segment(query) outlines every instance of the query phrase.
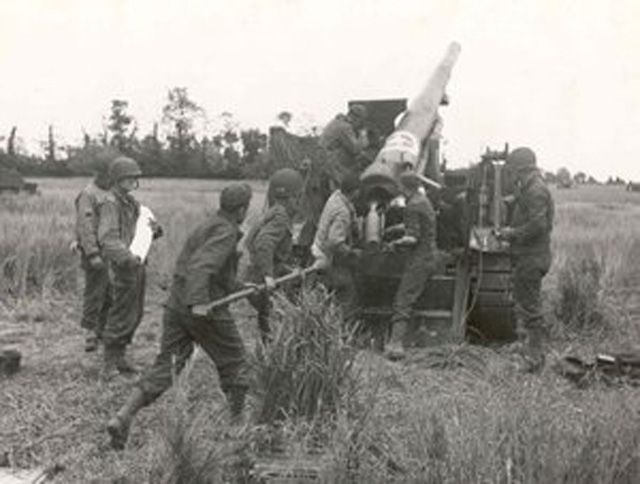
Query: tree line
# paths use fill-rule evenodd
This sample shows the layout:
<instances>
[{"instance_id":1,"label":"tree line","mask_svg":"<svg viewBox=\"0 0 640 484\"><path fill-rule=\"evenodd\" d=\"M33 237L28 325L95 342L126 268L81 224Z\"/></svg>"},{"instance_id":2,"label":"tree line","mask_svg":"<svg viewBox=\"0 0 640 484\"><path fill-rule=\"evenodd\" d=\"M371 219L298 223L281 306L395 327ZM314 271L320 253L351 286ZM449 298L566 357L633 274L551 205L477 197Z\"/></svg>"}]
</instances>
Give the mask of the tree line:
<instances>
[{"instance_id":1,"label":"tree line","mask_svg":"<svg viewBox=\"0 0 640 484\"><path fill-rule=\"evenodd\" d=\"M20 151L17 136L17 127L13 127L6 139L5 150L0 149L0 164L16 169L26 176L63 176L86 175L90 173L92 162L105 151L132 157L138 161L145 175L157 177L264 178L269 174L269 163L267 150L268 136L256 128L242 129L232 113L224 112L216 120L216 127L207 129L197 129L212 124L204 109L190 97L186 87L175 87L169 91L158 121L154 123L151 132L143 135L139 133L137 120L129 113L129 102L122 99L112 99L102 134L91 135L83 130L83 141L78 145L60 146L55 133L55 126L49 126L47 139L43 143L43 154L36 157Z\"/></svg>"}]
</instances>

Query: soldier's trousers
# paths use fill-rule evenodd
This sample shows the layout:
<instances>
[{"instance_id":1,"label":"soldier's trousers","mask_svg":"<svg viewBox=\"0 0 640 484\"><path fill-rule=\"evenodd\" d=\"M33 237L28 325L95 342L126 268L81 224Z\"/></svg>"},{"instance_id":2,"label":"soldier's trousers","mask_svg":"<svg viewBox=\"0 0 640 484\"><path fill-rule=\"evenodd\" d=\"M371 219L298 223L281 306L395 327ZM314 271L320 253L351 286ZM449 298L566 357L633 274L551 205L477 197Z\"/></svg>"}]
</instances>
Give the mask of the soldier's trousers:
<instances>
[{"instance_id":1,"label":"soldier's trousers","mask_svg":"<svg viewBox=\"0 0 640 484\"><path fill-rule=\"evenodd\" d=\"M412 311L415 304L424 290L427 282L436 272L437 266L435 259L431 254L418 254L413 255L408 259L395 296L393 306L393 314L391 320L394 335L394 339L399 339L404 338L406 331L406 327L410 324Z\"/></svg>"},{"instance_id":2,"label":"soldier's trousers","mask_svg":"<svg viewBox=\"0 0 640 484\"><path fill-rule=\"evenodd\" d=\"M341 309L344 321L350 326L356 321L357 311L357 290L353 273L349 268L339 265L333 265L321 274L321 281L327 289L333 292L335 298Z\"/></svg>"},{"instance_id":3,"label":"soldier's trousers","mask_svg":"<svg viewBox=\"0 0 640 484\"><path fill-rule=\"evenodd\" d=\"M248 388L248 376L244 345L234 320L227 310L221 310L211 317L196 317L185 311L177 311L166 308L164 314L161 347L153 365L137 384L143 392L147 404L156 399L171 386L174 376L181 372L194 349L194 344L198 344L213 361L217 369L222 389L227 394L238 388L244 389Z\"/></svg>"},{"instance_id":4,"label":"soldier's trousers","mask_svg":"<svg viewBox=\"0 0 640 484\"><path fill-rule=\"evenodd\" d=\"M133 267L117 267L112 264L109 268L109 273L111 288L111 301L102 335L102 339L106 347L122 348L131 343L133 336L141 321L143 315L146 277L144 265L137 265Z\"/></svg>"},{"instance_id":5,"label":"soldier's trousers","mask_svg":"<svg viewBox=\"0 0 640 484\"><path fill-rule=\"evenodd\" d=\"M541 286L543 277L546 275L550 267L551 257L549 253L535 254L517 255L512 258L512 264L514 269L513 278L513 293L515 305L515 312L519 327L520 332L538 329L546 330L542 311L541 294Z\"/></svg>"},{"instance_id":6,"label":"soldier's trousers","mask_svg":"<svg viewBox=\"0 0 640 484\"><path fill-rule=\"evenodd\" d=\"M83 296L83 307L81 323L82 328L93 331L100 337L106 322L110 303L110 286L108 270L106 266L99 268L94 268L90 266L84 256L81 261L81 266L83 270L85 282Z\"/></svg>"}]
</instances>

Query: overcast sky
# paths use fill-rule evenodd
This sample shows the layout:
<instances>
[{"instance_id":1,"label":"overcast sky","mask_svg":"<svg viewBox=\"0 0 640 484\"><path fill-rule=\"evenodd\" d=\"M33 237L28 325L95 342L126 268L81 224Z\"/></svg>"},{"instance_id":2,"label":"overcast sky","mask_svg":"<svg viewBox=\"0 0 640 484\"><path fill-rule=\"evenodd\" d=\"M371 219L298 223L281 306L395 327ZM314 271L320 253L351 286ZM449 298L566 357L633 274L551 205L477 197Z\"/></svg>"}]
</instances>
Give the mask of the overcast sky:
<instances>
[{"instance_id":1,"label":"overcast sky","mask_svg":"<svg viewBox=\"0 0 640 484\"><path fill-rule=\"evenodd\" d=\"M527 144L536 150L542 167L553 170L565 165L573 172L582 170L601 179L613 174L640 181L640 1L631 0L178 0L0 0L0 135L6 135L14 124L24 140L46 139L47 125L52 123L65 141L74 142L84 130L97 133L114 97L130 101L130 113L138 119L143 135L159 117L169 88L183 85L212 118L225 110L234 113L244 127L266 127L281 109L312 116L322 125L344 108L349 98L414 97L453 39L463 47L448 89L452 102L444 111L447 155L452 166L463 166L476 159L483 147Z\"/></svg>"}]
</instances>

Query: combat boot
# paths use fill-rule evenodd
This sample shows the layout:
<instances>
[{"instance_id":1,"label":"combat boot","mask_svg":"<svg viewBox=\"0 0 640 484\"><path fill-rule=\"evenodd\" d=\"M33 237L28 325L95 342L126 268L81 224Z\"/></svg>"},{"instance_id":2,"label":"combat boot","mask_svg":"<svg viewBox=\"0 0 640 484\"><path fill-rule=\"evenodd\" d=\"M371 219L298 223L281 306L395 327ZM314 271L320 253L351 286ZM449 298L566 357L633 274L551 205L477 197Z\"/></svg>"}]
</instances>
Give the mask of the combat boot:
<instances>
[{"instance_id":1,"label":"combat boot","mask_svg":"<svg viewBox=\"0 0 640 484\"><path fill-rule=\"evenodd\" d=\"M99 344L99 338L97 334L92 330L87 330L85 337L85 346L84 350L88 353L97 351Z\"/></svg>"},{"instance_id":2,"label":"combat boot","mask_svg":"<svg viewBox=\"0 0 640 484\"><path fill-rule=\"evenodd\" d=\"M119 373L124 375L133 376L138 374L137 370L134 366L129 363L126 357L126 347L120 347L117 352L115 361L116 367Z\"/></svg>"},{"instance_id":3,"label":"combat boot","mask_svg":"<svg viewBox=\"0 0 640 484\"><path fill-rule=\"evenodd\" d=\"M406 354L404 341L406 332L407 324L405 321L397 321L393 324L391 337L385 348L384 356L391 361L398 361L406 358Z\"/></svg>"},{"instance_id":4,"label":"combat boot","mask_svg":"<svg viewBox=\"0 0 640 484\"><path fill-rule=\"evenodd\" d=\"M527 339L527 345L523 353L523 357L525 364L523 370L529 373L536 373L542 370L545 364L544 341L545 339L544 328L536 327L528 330Z\"/></svg>"},{"instance_id":5,"label":"combat boot","mask_svg":"<svg viewBox=\"0 0 640 484\"><path fill-rule=\"evenodd\" d=\"M109 380L119 375L120 373L117 366L118 353L119 349L117 347L105 345L104 350L104 361L101 375L105 380Z\"/></svg>"},{"instance_id":6,"label":"combat boot","mask_svg":"<svg viewBox=\"0 0 640 484\"><path fill-rule=\"evenodd\" d=\"M107 431L109 434L111 447L116 450L123 450L127 442L130 428L133 419L137 412L146 405L146 400L144 392L140 388L135 387L127 400L117 413L117 414L110 419L107 425Z\"/></svg>"}]
</instances>

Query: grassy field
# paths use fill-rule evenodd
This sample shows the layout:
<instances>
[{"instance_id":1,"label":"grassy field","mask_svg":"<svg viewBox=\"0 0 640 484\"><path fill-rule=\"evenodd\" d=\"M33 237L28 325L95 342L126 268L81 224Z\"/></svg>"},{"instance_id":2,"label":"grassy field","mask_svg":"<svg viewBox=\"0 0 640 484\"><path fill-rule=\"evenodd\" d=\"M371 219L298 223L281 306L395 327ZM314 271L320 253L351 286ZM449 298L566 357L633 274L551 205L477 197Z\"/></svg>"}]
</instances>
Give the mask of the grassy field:
<instances>
[{"instance_id":1,"label":"grassy field","mask_svg":"<svg viewBox=\"0 0 640 484\"><path fill-rule=\"evenodd\" d=\"M390 363L371 351L354 352L350 371L357 388L323 432L323 451L315 454L323 466L322 482L573 483L633 483L640 474L640 394L638 388L597 384L581 391L552 370L554 362L569 353L591 358L597 351L640 349L640 195L609 187L583 187L555 192L557 210L552 271L545 280L545 305L554 338L545 370L539 375L522 375L510 351L463 344L413 352L406 364ZM0 345L18 348L24 355L22 372L0 383L0 460L24 468L60 464L66 469L54 481L62 483L111 482L189 482L175 478L176 469L186 466L206 467L210 480L193 478L192 482L226 482L221 473L225 464L256 452L251 446L260 428L249 428L234 439L225 439L224 399L218 390L214 368L206 358L196 357L180 383L154 406L143 410L134 424L126 453L110 451L104 428L108 416L120 405L133 382L121 380L106 382L99 379L100 354L85 355L79 321L81 279L76 258L68 249L73 236L73 197L87 180L40 180L41 197L0 198ZM136 196L154 210L167 235L154 246L149 265L149 281L145 317L133 343L133 360L139 367L149 366L158 347L161 307L172 266L188 230L210 210L215 210L221 183L209 181L144 180ZM283 427L283 438L290 456L310 447L318 428L292 419ZM252 310L243 303L233 307L249 347L253 349L257 331ZM316 309L290 306L283 300L277 306L284 313L307 317ZM250 221L264 204L264 185L256 184Z\"/></svg>"}]
</instances>

